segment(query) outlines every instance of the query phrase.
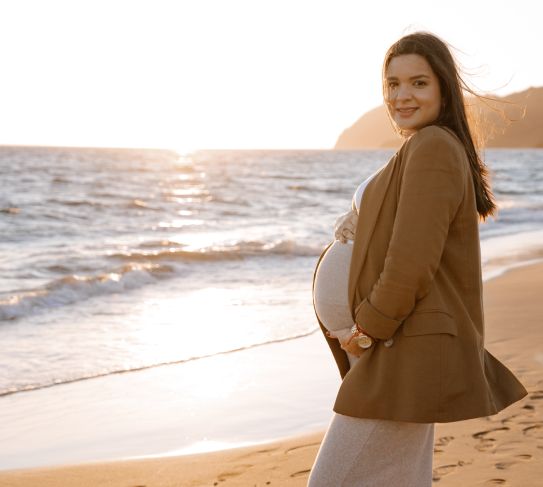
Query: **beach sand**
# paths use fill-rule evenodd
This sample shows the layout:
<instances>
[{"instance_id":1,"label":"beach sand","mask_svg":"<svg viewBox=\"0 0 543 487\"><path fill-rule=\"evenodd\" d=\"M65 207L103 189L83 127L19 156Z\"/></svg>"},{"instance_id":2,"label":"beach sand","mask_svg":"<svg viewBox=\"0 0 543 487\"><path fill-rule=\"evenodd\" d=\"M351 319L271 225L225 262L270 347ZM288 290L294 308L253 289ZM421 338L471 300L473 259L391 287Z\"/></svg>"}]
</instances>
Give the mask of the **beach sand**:
<instances>
[{"instance_id":1,"label":"beach sand","mask_svg":"<svg viewBox=\"0 0 543 487\"><path fill-rule=\"evenodd\" d=\"M441 486L508 486L529 487L543 484L543 263L514 268L501 276L484 283L486 335L486 348L513 371L529 391L527 397L494 416L459 422L436 424L434 454L434 484ZM0 472L0 486L12 487L25 486L56 487L71 486L135 487L198 486L305 486L324 431L259 445L202 454L83 464L72 466L5 471Z\"/></svg>"}]
</instances>

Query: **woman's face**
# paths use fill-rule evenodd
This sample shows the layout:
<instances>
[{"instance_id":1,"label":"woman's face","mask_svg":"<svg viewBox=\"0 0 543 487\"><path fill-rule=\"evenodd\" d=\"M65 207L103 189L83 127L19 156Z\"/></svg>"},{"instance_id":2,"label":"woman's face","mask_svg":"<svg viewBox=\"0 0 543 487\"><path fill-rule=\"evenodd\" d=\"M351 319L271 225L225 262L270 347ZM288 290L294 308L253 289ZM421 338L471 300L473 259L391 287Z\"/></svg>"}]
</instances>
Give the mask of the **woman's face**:
<instances>
[{"instance_id":1,"label":"woman's face","mask_svg":"<svg viewBox=\"0 0 543 487\"><path fill-rule=\"evenodd\" d=\"M385 101L389 114L401 131L409 135L424 127L433 123L439 115L441 106L441 96L439 80L424 57L417 54L404 54L392 58L385 73L384 85Z\"/></svg>"}]
</instances>

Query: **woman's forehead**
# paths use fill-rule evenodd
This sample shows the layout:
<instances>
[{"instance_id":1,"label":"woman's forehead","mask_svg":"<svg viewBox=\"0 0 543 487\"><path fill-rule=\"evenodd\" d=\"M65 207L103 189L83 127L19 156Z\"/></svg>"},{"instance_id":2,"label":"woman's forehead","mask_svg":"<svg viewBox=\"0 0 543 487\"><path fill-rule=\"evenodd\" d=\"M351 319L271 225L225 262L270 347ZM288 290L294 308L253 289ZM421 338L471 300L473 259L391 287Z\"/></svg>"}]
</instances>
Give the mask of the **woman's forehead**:
<instances>
[{"instance_id":1,"label":"woman's forehead","mask_svg":"<svg viewBox=\"0 0 543 487\"><path fill-rule=\"evenodd\" d=\"M393 57L390 61L385 72L385 78L395 78L404 77L408 78L427 77L432 77L433 72L428 62L423 56L416 54L406 54Z\"/></svg>"}]
</instances>

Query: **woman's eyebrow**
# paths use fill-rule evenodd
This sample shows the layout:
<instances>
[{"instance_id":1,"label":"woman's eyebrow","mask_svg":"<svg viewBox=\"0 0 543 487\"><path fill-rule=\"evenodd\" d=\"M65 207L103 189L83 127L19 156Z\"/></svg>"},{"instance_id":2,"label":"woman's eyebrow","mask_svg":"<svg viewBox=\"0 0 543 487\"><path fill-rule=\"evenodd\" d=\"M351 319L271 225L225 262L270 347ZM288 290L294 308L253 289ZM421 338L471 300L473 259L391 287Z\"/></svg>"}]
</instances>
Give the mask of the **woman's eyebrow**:
<instances>
[{"instance_id":1,"label":"woman's eyebrow","mask_svg":"<svg viewBox=\"0 0 543 487\"><path fill-rule=\"evenodd\" d=\"M425 74L420 74L418 75L412 76L408 79L411 80L412 80L420 78L429 78L431 77ZM385 78L387 80L396 80L399 78L395 76L390 76Z\"/></svg>"}]
</instances>

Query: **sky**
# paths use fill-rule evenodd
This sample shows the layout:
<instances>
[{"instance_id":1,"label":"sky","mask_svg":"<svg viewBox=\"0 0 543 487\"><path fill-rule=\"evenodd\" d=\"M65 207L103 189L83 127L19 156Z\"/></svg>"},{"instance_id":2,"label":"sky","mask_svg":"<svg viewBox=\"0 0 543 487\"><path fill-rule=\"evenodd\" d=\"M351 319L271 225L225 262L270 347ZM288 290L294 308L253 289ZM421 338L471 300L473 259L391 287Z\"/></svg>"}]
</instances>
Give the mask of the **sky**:
<instances>
[{"instance_id":1,"label":"sky","mask_svg":"<svg viewBox=\"0 0 543 487\"><path fill-rule=\"evenodd\" d=\"M381 104L381 66L385 52L400 36L419 30L431 31L455 47L454 53L468 73L470 84L480 91L503 95L543 84L541 11L537 1L459 0L452 2L423 1L299 0L0 0L0 144L168 148L184 153L200 149L331 149L339 135L365 112Z\"/></svg>"}]
</instances>

